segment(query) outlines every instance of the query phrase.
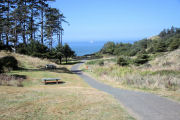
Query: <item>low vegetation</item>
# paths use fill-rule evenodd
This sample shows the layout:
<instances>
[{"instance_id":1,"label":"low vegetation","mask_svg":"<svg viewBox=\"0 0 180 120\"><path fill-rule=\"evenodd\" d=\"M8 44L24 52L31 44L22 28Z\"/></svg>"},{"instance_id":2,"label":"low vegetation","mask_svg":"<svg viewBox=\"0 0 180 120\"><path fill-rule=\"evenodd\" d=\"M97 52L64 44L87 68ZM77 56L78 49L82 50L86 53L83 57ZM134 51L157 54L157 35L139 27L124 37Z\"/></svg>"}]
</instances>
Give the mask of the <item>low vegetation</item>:
<instances>
[{"instance_id":1,"label":"low vegetation","mask_svg":"<svg viewBox=\"0 0 180 120\"><path fill-rule=\"evenodd\" d=\"M156 57L150 61L149 62L142 59L149 59L147 56L141 58L141 59L137 57L133 58L125 57L120 57L116 58L116 57L109 59L95 60L89 61L81 68L89 74L92 75L101 81L114 86L117 87L133 89L142 90L148 91L160 94L166 96L168 96L179 101L180 101L180 92L179 94L180 88L180 63L179 65L180 57L180 49L178 49L172 52L167 52L160 55L162 56ZM147 62L143 65L139 64L137 65L136 60L139 59L144 62ZM98 65L99 61L103 61L104 65L102 66ZM162 92L165 91L167 92ZM174 94L169 94L172 93Z\"/></svg>"},{"instance_id":2,"label":"low vegetation","mask_svg":"<svg viewBox=\"0 0 180 120\"><path fill-rule=\"evenodd\" d=\"M15 56L13 57L17 59L19 67L24 68L19 70L13 70L5 74L0 74L0 119L3 120L15 119L20 120L24 119L35 120L60 120L86 120L84 119L93 120L107 120L111 119L114 120L118 119L127 120L131 120L135 119L129 116L127 112L123 110L119 103L113 98L111 96L97 90L88 86L83 80L69 70L72 65L61 65L53 64L57 66L57 70L46 70L41 67L46 64L52 64L50 61L18 54L2 52L0 54L1 57L8 55ZM61 78L62 83L58 84L51 84L45 85L41 82L41 78L46 78L49 77ZM21 82L21 84L18 83Z\"/></svg>"}]
</instances>

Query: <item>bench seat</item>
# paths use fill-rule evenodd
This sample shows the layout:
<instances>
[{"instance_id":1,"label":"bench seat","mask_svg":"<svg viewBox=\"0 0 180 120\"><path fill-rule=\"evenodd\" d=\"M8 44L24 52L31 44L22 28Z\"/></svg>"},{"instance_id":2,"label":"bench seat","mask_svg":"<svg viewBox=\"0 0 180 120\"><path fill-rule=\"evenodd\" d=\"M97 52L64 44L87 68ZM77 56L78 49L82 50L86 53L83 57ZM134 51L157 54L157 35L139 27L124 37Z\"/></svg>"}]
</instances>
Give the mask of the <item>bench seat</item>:
<instances>
[{"instance_id":1,"label":"bench seat","mask_svg":"<svg viewBox=\"0 0 180 120\"><path fill-rule=\"evenodd\" d=\"M46 84L47 83L57 83L57 84L62 81L61 80L60 78L44 78L43 77L42 82Z\"/></svg>"}]
</instances>

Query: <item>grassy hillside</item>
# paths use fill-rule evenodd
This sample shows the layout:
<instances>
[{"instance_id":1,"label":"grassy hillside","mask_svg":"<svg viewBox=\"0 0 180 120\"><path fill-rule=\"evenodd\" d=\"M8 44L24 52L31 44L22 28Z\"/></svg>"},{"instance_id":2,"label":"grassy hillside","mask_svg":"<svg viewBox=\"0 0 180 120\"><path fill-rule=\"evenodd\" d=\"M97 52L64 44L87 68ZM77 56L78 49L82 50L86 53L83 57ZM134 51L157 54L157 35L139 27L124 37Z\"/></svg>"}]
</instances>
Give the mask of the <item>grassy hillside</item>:
<instances>
[{"instance_id":1,"label":"grassy hillside","mask_svg":"<svg viewBox=\"0 0 180 120\"><path fill-rule=\"evenodd\" d=\"M33 57L25 55L19 54L15 54L11 52L3 51L4 52L0 52L0 58L8 55L13 56L17 59L19 63L19 67L26 68L41 68L45 66L47 64L53 64L57 66L58 66L57 64L53 63L46 59L42 59L35 57Z\"/></svg>"},{"instance_id":2,"label":"grassy hillside","mask_svg":"<svg viewBox=\"0 0 180 120\"><path fill-rule=\"evenodd\" d=\"M11 71L11 72L7 74L17 76L24 78L21 87L0 85L0 120L8 120L12 119L20 120L24 119L31 120L84 120L117 120L135 119L130 117L126 111L122 109L119 103L113 98L111 96L90 87L81 79L75 74L71 73L70 69L72 65L57 65L58 69L54 70L45 70L40 68L47 64L51 63L50 61L12 53L0 52L0 56L12 55L18 60L20 67L23 67L25 69ZM63 82L57 85L56 84L52 84L45 85L41 82L41 78L45 77L50 77L61 78Z\"/></svg>"},{"instance_id":3,"label":"grassy hillside","mask_svg":"<svg viewBox=\"0 0 180 120\"><path fill-rule=\"evenodd\" d=\"M173 99L180 101L180 62L179 64L180 58L180 49L170 52L166 52L162 54L157 55L154 59L143 65L138 66L131 64L127 66L121 66L117 65L117 59L116 57L108 59L104 59L88 61L82 68L85 72L91 75L92 75L102 82L117 87L119 87L127 89L133 89L146 91L151 92L165 96L169 96ZM87 68L88 65L88 70Z\"/></svg>"}]
</instances>

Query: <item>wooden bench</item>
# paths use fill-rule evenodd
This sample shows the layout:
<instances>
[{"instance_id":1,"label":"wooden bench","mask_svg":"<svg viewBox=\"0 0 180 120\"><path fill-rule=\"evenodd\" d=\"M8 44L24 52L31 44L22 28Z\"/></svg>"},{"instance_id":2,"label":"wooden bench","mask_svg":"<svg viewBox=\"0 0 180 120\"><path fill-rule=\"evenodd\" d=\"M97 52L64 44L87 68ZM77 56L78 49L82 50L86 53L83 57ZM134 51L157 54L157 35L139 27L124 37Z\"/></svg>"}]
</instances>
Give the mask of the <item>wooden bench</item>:
<instances>
[{"instance_id":1,"label":"wooden bench","mask_svg":"<svg viewBox=\"0 0 180 120\"><path fill-rule=\"evenodd\" d=\"M59 84L57 83L62 82L60 80L62 79L59 78L43 78L42 81L44 84L50 83L54 83Z\"/></svg>"}]
</instances>

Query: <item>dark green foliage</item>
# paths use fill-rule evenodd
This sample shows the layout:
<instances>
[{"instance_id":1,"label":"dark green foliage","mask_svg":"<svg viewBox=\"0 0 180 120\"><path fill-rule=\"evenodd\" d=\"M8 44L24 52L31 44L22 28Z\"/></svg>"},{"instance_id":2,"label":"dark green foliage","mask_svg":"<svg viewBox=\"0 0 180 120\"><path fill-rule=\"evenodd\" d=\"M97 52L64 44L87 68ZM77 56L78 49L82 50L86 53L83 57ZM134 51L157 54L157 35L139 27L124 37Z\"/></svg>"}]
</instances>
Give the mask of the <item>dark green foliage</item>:
<instances>
[{"instance_id":1,"label":"dark green foliage","mask_svg":"<svg viewBox=\"0 0 180 120\"><path fill-rule=\"evenodd\" d=\"M126 59L123 57L118 57L117 62L117 64L121 66L125 66L129 64L127 60L128 59Z\"/></svg>"},{"instance_id":2,"label":"dark green foliage","mask_svg":"<svg viewBox=\"0 0 180 120\"><path fill-rule=\"evenodd\" d=\"M158 52L166 52L167 50L167 46L165 42L161 40L159 41L158 42L155 47L155 51Z\"/></svg>"},{"instance_id":3,"label":"dark green foliage","mask_svg":"<svg viewBox=\"0 0 180 120\"><path fill-rule=\"evenodd\" d=\"M11 56L6 56L0 59L0 73L4 72L4 69L13 70L14 70L18 68L18 62L15 57Z\"/></svg>"},{"instance_id":4,"label":"dark green foliage","mask_svg":"<svg viewBox=\"0 0 180 120\"><path fill-rule=\"evenodd\" d=\"M56 53L55 56L58 60L59 58L60 64L62 63L62 59L64 55L64 49L62 45L58 45L55 50Z\"/></svg>"},{"instance_id":5,"label":"dark green foliage","mask_svg":"<svg viewBox=\"0 0 180 120\"><path fill-rule=\"evenodd\" d=\"M115 46L115 43L113 42L107 42L104 46L101 51L103 54L113 54Z\"/></svg>"},{"instance_id":6,"label":"dark green foliage","mask_svg":"<svg viewBox=\"0 0 180 120\"><path fill-rule=\"evenodd\" d=\"M146 54L139 54L135 60L134 61L134 62L136 65L140 65L148 62L149 58L150 57Z\"/></svg>"},{"instance_id":7,"label":"dark green foliage","mask_svg":"<svg viewBox=\"0 0 180 120\"><path fill-rule=\"evenodd\" d=\"M67 63L67 59L70 57L71 57L75 56L75 52L70 48L68 44L65 44L63 48L63 55L64 55L66 59L66 63Z\"/></svg>"},{"instance_id":8,"label":"dark green foliage","mask_svg":"<svg viewBox=\"0 0 180 120\"><path fill-rule=\"evenodd\" d=\"M98 61L98 65L101 66L105 65L104 64L104 62L105 61L102 60Z\"/></svg>"},{"instance_id":9,"label":"dark green foliage","mask_svg":"<svg viewBox=\"0 0 180 120\"><path fill-rule=\"evenodd\" d=\"M169 47L170 52L171 51L176 49L180 47L180 38L174 38L170 44Z\"/></svg>"},{"instance_id":10,"label":"dark green foliage","mask_svg":"<svg viewBox=\"0 0 180 120\"><path fill-rule=\"evenodd\" d=\"M133 56L141 54L154 54L160 52L165 52L169 50L170 51L177 49L180 47L180 30L179 28L171 27L171 29L164 29L156 38L150 39L145 39L138 41L134 42L133 44L127 43L120 43L114 44L116 43L110 42L106 43L99 53L103 54L107 54L121 56L121 55L126 56ZM143 61L142 62L143 64Z\"/></svg>"}]
</instances>

